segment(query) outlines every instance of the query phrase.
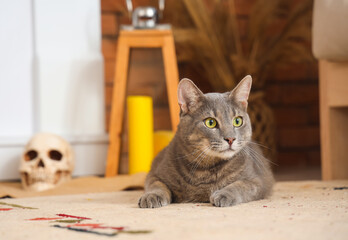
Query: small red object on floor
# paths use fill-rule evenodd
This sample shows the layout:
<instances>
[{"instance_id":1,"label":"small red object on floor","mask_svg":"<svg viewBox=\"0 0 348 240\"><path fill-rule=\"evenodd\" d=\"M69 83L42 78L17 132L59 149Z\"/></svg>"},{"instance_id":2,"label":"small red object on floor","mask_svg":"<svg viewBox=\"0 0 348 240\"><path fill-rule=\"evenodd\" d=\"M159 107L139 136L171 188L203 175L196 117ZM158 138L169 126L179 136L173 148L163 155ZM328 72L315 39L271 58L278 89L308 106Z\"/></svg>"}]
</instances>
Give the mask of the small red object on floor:
<instances>
[{"instance_id":1,"label":"small red object on floor","mask_svg":"<svg viewBox=\"0 0 348 240\"><path fill-rule=\"evenodd\" d=\"M8 211L14 209L12 208L0 208L0 211Z\"/></svg>"},{"instance_id":2,"label":"small red object on floor","mask_svg":"<svg viewBox=\"0 0 348 240\"><path fill-rule=\"evenodd\" d=\"M58 218L57 217L53 218L49 218L42 217L38 218L29 219L27 220L34 221L49 220L53 220L64 219L62 217Z\"/></svg>"}]
</instances>

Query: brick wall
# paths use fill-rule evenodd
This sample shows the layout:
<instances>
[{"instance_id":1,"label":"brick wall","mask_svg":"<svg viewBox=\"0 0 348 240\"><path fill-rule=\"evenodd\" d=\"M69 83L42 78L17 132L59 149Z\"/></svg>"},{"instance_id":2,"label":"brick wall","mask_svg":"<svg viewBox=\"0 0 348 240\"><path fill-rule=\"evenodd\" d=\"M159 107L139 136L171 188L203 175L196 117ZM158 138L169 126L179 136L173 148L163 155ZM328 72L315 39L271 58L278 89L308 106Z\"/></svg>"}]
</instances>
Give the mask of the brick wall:
<instances>
[{"instance_id":1,"label":"brick wall","mask_svg":"<svg viewBox=\"0 0 348 240\"><path fill-rule=\"evenodd\" d=\"M278 158L277 163L279 167L298 166L320 166L318 91L318 70L317 63L305 62L301 63L275 66L266 84L266 100L275 112L278 149ZM129 84L126 94L143 94L152 96L154 100L155 129L170 129L168 106L161 54L159 50L151 50L140 49L132 51ZM103 36L102 47L105 60L105 93L106 123L107 129L109 124L110 106L112 94L117 38L120 25L131 23L127 16L125 1L121 0L101 0L102 12L102 32ZM256 0L235 0L238 22L241 32L241 37L245 36L250 10ZM193 71L189 64L179 62L179 76L193 78L204 92L211 91L211 86L208 80L198 72ZM120 172L127 173L127 135L125 131L123 138L122 162ZM133 0L135 6L151 4L155 5L158 1ZM277 31L277 23L272 31ZM171 4L171 0L167 0L167 5Z\"/></svg>"}]
</instances>

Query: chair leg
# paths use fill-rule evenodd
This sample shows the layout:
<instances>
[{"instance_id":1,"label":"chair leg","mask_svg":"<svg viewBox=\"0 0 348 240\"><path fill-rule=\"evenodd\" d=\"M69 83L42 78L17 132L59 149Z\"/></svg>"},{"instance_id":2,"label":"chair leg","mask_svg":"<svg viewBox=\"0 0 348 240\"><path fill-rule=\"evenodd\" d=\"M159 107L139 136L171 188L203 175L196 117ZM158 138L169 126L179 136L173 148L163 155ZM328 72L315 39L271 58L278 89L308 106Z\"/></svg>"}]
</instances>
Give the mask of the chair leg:
<instances>
[{"instance_id":1,"label":"chair leg","mask_svg":"<svg viewBox=\"0 0 348 240\"><path fill-rule=\"evenodd\" d=\"M348 108L346 103L348 103L346 94L338 92L346 88L346 83L348 71L348 65L341 67L342 63L332 63L321 60L319 63L319 77L320 99L320 114L321 150L322 176L323 180L344 179L348 179L348 162L347 158L348 154L348 145L347 141L348 131Z\"/></svg>"},{"instance_id":2,"label":"chair leg","mask_svg":"<svg viewBox=\"0 0 348 240\"><path fill-rule=\"evenodd\" d=\"M326 67L321 61L319 64L319 79L320 101L320 126L321 154L321 158L322 180L328 180L332 179L332 168L330 158L331 152L329 134L329 126L330 124L328 100L326 91L327 87L327 77L328 79Z\"/></svg>"},{"instance_id":3,"label":"chair leg","mask_svg":"<svg viewBox=\"0 0 348 240\"><path fill-rule=\"evenodd\" d=\"M129 56L130 48L127 43L127 39L120 37L118 44L117 53L115 72L113 92L112 99L112 106L110 119L109 136L109 144L107 161L105 173L105 176L108 177L114 176L118 174L119 163L122 131L122 127L124 115L125 102L127 82L129 62Z\"/></svg>"},{"instance_id":4,"label":"chair leg","mask_svg":"<svg viewBox=\"0 0 348 240\"><path fill-rule=\"evenodd\" d=\"M329 136L331 152L330 158L331 156L331 179L348 179L348 144L347 140L348 132L348 107L343 107L341 108L330 108L329 111L330 124L329 127L330 134Z\"/></svg>"},{"instance_id":5,"label":"chair leg","mask_svg":"<svg viewBox=\"0 0 348 240\"><path fill-rule=\"evenodd\" d=\"M179 106L177 100L177 89L179 78L177 64L175 49L174 44L174 40L172 35L164 36L164 45L162 48L162 52L164 64L166 81L168 97L169 101L170 115L171 119L172 129L175 132L179 123Z\"/></svg>"}]
</instances>

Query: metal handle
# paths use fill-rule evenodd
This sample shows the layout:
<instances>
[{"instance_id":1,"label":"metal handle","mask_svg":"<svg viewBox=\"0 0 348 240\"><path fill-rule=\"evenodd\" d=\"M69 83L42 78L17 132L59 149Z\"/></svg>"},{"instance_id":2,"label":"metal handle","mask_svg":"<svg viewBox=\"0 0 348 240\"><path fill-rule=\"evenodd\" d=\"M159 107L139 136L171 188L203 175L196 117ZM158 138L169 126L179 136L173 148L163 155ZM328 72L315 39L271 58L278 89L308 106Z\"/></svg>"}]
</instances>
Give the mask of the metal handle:
<instances>
[{"instance_id":1,"label":"metal handle","mask_svg":"<svg viewBox=\"0 0 348 240\"><path fill-rule=\"evenodd\" d=\"M163 12L165 7L165 0L159 0L159 4L158 2L159 6L159 18L160 20L163 16Z\"/></svg>"},{"instance_id":2,"label":"metal handle","mask_svg":"<svg viewBox=\"0 0 348 240\"><path fill-rule=\"evenodd\" d=\"M132 20L133 7L132 0L126 0L126 4L128 11L129 16Z\"/></svg>"},{"instance_id":3,"label":"metal handle","mask_svg":"<svg viewBox=\"0 0 348 240\"><path fill-rule=\"evenodd\" d=\"M158 1L159 9L159 18L160 20L163 16L163 12L165 7L165 0L160 0ZM133 5L132 0L126 0L126 4L128 12L130 18L132 19L133 7Z\"/></svg>"}]
</instances>

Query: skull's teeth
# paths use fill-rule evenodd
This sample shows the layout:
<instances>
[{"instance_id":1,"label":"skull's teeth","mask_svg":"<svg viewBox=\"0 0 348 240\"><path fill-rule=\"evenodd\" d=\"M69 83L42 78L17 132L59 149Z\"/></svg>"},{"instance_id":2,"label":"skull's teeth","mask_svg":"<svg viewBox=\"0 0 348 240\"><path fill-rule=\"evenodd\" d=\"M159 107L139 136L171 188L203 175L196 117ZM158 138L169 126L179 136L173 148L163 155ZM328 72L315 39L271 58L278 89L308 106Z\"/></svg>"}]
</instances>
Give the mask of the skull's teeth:
<instances>
[{"instance_id":1,"label":"skull's teeth","mask_svg":"<svg viewBox=\"0 0 348 240\"><path fill-rule=\"evenodd\" d=\"M42 182L53 183L54 181L54 175L50 173L41 170L37 170L39 171L36 171L31 174L30 175L30 182L33 183L38 182Z\"/></svg>"}]
</instances>

